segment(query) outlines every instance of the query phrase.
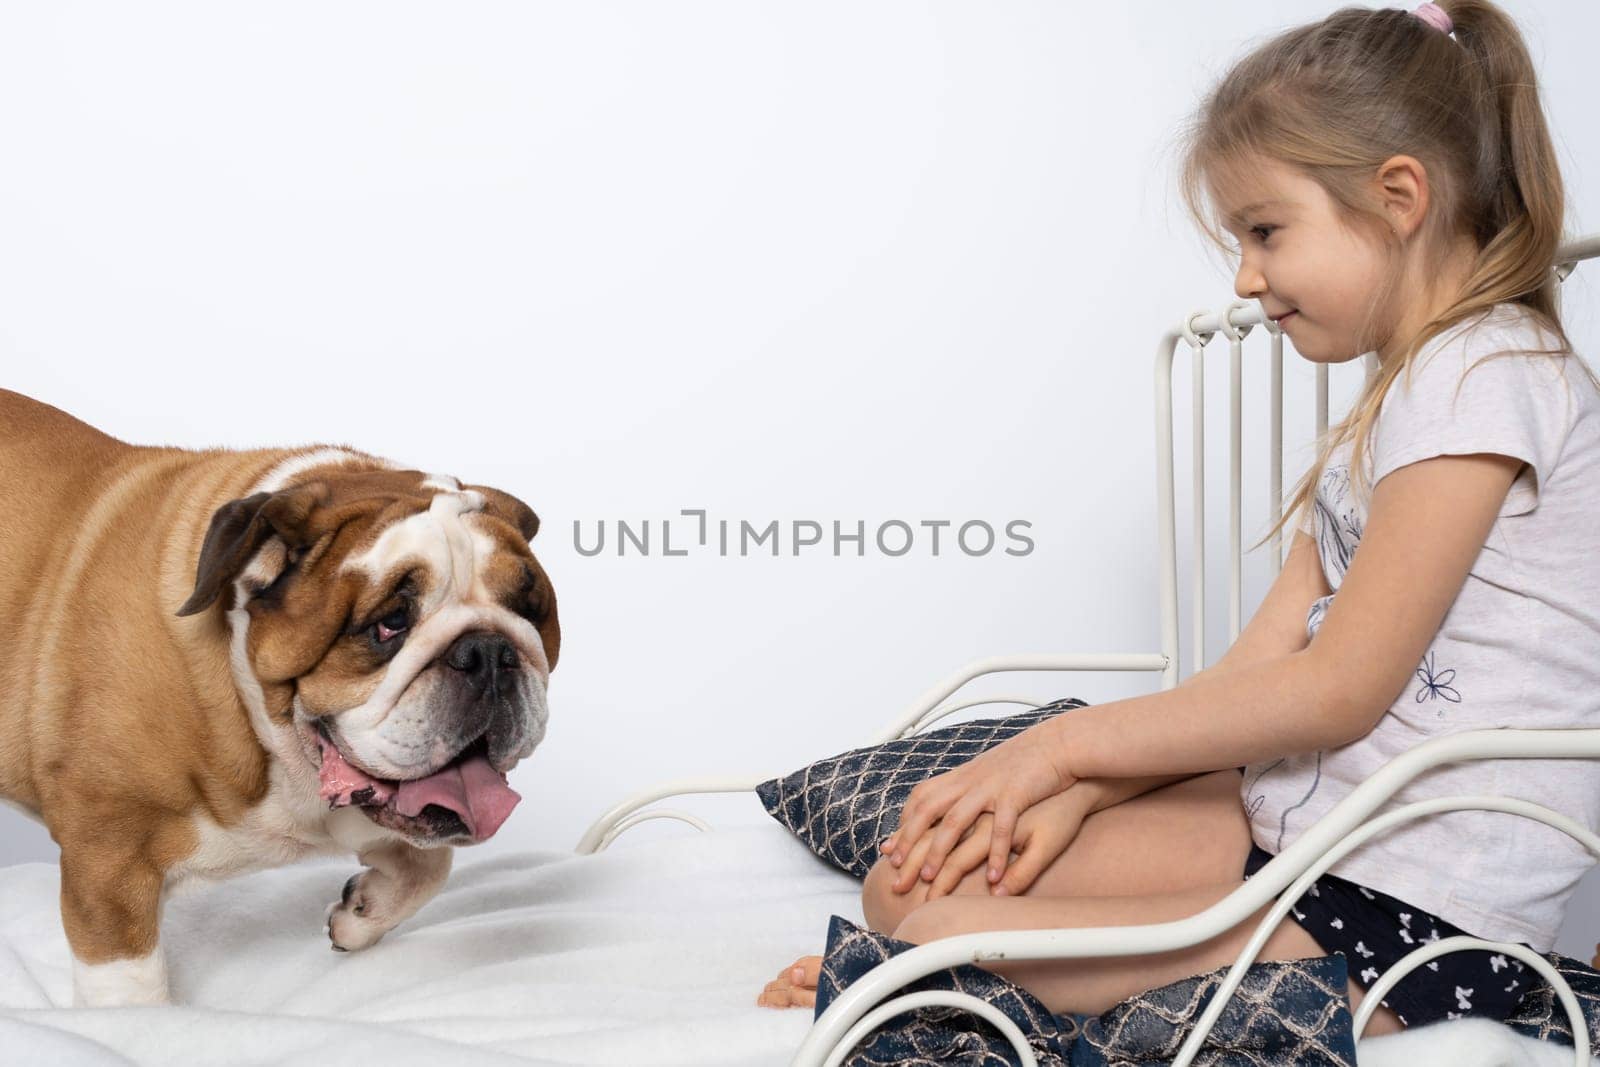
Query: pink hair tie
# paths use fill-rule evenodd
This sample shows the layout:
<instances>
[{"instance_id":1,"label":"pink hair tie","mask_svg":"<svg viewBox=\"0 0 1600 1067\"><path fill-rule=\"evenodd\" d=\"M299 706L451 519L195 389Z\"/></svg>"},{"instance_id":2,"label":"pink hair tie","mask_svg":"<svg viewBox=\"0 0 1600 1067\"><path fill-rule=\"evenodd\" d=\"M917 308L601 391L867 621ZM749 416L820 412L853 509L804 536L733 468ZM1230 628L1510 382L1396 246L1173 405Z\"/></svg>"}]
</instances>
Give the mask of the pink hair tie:
<instances>
[{"instance_id":1,"label":"pink hair tie","mask_svg":"<svg viewBox=\"0 0 1600 1067\"><path fill-rule=\"evenodd\" d=\"M1448 13L1434 3L1425 1L1410 13L1416 17L1447 35L1453 31L1453 22Z\"/></svg>"}]
</instances>

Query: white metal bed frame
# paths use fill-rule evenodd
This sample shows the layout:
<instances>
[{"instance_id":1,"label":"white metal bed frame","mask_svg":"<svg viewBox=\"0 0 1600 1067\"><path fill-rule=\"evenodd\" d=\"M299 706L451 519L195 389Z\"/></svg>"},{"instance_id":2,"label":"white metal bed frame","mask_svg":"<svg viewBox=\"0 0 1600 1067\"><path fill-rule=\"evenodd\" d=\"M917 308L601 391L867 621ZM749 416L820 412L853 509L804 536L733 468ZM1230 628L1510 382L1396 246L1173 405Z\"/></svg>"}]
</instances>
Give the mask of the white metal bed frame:
<instances>
[{"instance_id":1,"label":"white metal bed frame","mask_svg":"<svg viewBox=\"0 0 1600 1067\"><path fill-rule=\"evenodd\" d=\"M837 1067L860 1040L889 1018L928 1005L962 1007L990 1021L1010 1042L1025 1067L1037 1067L1022 1031L995 1008L967 993L931 991L884 999L908 984L939 970L964 963L1146 954L1197 944L1239 924L1277 894L1277 899L1213 996L1172 1064L1188 1067L1251 963L1289 909L1315 879L1361 842L1397 824L1436 812L1475 808L1524 815L1566 832L1600 858L1600 838L1575 820L1529 801L1487 795L1444 797L1413 803L1364 821L1416 775L1443 763L1480 758L1600 757L1600 729L1477 729L1432 739L1389 761L1229 896L1186 919L1141 926L990 931L933 940L885 961L846 989L814 1024L792 1062L793 1067ZM1197 310L1163 336L1157 348L1155 385L1161 578L1161 653L1014 654L974 660L925 692L868 744L912 736L950 714L978 705L1002 703L1042 706L1030 697L992 697L943 706L942 702L977 676L1014 671L1161 671L1163 690L1178 684L1179 641L1173 445L1172 364L1179 340L1189 342L1193 358L1194 671L1205 663L1204 395L1201 355L1217 332L1229 338L1231 368L1229 644L1241 631L1241 391L1243 338L1258 324L1271 335L1270 495L1273 522L1281 516L1282 402L1282 333L1255 301L1236 301L1213 313ZM1358 1039L1383 996L1406 974L1441 954L1472 949L1494 950L1523 961L1552 985L1572 1024L1577 1067L1589 1064L1588 1025L1568 984L1543 956L1518 944L1455 936L1422 945L1400 959L1371 985L1352 1021ZM607 811L585 833L575 851L586 854L606 848L621 833L643 821L670 817L708 831L706 822L681 810L644 810L658 800L679 795L750 791L776 774L669 781L636 794ZM1599 232L1562 246L1553 269L1563 282L1580 261L1600 257ZM1316 366L1316 413L1319 438L1327 429L1328 365ZM1281 569L1281 534L1273 535L1272 574ZM1375 373L1376 360L1367 355L1365 372Z\"/></svg>"}]
</instances>

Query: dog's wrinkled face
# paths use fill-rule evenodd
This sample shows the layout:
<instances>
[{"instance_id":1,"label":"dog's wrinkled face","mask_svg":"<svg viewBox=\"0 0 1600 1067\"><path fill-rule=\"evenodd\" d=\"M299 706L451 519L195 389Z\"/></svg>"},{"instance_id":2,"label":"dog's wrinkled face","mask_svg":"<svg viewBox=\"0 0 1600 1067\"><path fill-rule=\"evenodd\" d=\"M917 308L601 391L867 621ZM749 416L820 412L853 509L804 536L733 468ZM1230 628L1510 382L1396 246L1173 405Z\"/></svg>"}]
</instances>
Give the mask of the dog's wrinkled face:
<instances>
[{"instance_id":1,"label":"dog's wrinkled face","mask_svg":"<svg viewBox=\"0 0 1600 1067\"><path fill-rule=\"evenodd\" d=\"M235 628L235 661L243 654L261 685L290 687L292 722L304 755L317 769L329 807L357 804L371 819L422 846L481 842L495 832L518 800L504 776L543 739L548 713L545 693L561 642L554 592L528 545L539 520L522 501L486 486L461 486L452 478L415 471L322 469L308 482L231 503L216 513L202 553L195 595L179 614L194 614L205 594L233 593L228 615Z\"/></svg>"}]
</instances>

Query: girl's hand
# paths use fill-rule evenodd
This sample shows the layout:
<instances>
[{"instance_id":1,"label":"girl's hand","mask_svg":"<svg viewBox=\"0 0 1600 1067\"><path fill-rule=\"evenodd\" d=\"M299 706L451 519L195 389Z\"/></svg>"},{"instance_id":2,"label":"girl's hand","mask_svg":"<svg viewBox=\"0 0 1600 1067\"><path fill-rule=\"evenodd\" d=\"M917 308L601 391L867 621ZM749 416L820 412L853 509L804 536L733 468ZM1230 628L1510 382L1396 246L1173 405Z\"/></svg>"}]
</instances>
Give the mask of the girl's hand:
<instances>
[{"instance_id":1,"label":"girl's hand","mask_svg":"<svg viewBox=\"0 0 1600 1067\"><path fill-rule=\"evenodd\" d=\"M920 783L910 793L897 829L880 847L899 868L924 834L937 823L919 867L922 879L932 881L951 850L985 811L993 813L988 852L988 882L997 884L1006 865L1017 820L1021 813L1036 803L1067 789L1077 780L1052 761L1050 735L1038 732L1055 720L1046 720L986 751L964 765Z\"/></svg>"},{"instance_id":2,"label":"girl's hand","mask_svg":"<svg viewBox=\"0 0 1600 1067\"><path fill-rule=\"evenodd\" d=\"M1027 809L1018 819L1013 848L1018 858L1007 866L1000 881L991 885L990 892L994 896L1022 895L1044 870L1064 852L1076 837L1086 816L1095 810L1095 797L1092 791L1093 782L1080 781L1062 793L1050 797ZM986 814L980 817L967 837L954 849L933 881L925 899L930 900L950 894L965 876L980 865L989 854L989 843L992 830L992 816Z\"/></svg>"}]
</instances>

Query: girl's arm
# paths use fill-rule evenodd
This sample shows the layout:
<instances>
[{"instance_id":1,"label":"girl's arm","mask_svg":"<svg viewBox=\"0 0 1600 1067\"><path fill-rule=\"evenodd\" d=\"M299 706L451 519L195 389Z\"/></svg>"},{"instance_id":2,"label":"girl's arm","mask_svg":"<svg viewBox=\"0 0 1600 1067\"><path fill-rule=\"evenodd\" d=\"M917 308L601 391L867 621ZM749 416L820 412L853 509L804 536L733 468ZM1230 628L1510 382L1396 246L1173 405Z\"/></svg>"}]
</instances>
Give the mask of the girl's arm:
<instances>
[{"instance_id":1,"label":"girl's arm","mask_svg":"<svg viewBox=\"0 0 1600 1067\"><path fill-rule=\"evenodd\" d=\"M1074 788L1088 787L1096 796L1089 809L1092 812L1106 809L1154 790L1208 772L1182 772L1136 777L1100 777L1085 779L1075 784ZM1234 651L1241 647L1237 641L1230 652L1215 664L1179 683L1174 689L1193 684L1203 673L1219 674L1231 657L1236 661L1228 669L1236 669L1243 662L1260 662L1262 657L1247 658L1234 655Z\"/></svg>"},{"instance_id":2,"label":"girl's arm","mask_svg":"<svg viewBox=\"0 0 1600 1067\"><path fill-rule=\"evenodd\" d=\"M1095 797L1088 810L1092 812L1109 808L1164 786L1196 776L1202 772L1183 772L1181 773L1133 777L1103 777L1084 779L1075 784L1073 788L1085 788L1091 791ZM1179 683L1175 688L1181 688L1194 682L1200 675L1198 673ZM1223 660L1205 670L1215 671L1222 666Z\"/></svg>"},{"instance_id":3,"label":"girl's arm","mask_svg":"<svg viewBox=\"0 0 1600 1067\"><path fill-rule=\"evenodd\" d=\"M939 825L923 860L932 877L978 816L991 811L991 878L1003 871L1018 817L1026 808L1087 778L1192 774L1354 743L1369 733L1406 689L1485 544L1519 467L1528 460L1501 453L1441 454L1379 470L1363 535L1316 635L1304 649L1222 673L1201 671L1189 685L1136 698L1090 706L1050 719L913 788L890 844L894 866L904 863L906 843L916 843L930 826Z\"/></svg>"},{"instance_id":4,"label":"girl's arm","mask_svg":"<svg viewBox=\"0 0 1600 1067\"><path fill-rule=\"evenodd\" d=\"M1190 685L1200 679L1301 651L1309 642L1304 625L1311 606L1316 600L1332 592L1323 573L1315 539L1301 531L1296 531L1288 554L1277 578L1237 639L1218 662L1180 682L1175 689ZM1203 772L1185 772L1135 777L1098 777L1077 784L1090 786L1097 797L1090 811L1098 811Z\"/></svg>"},{"instance_id":5,"label":"girl's arm","mask_svg":"<svg viewBox=\"0 0 1600 1067\"><path fill-rule=\"evenodd\" d=\"M1526 462L1514 454L1484 453L1434 455L1378 474L1362 539L1314 640L1301 651L1209 677L1202 671L1190 686L1081 709L1041 724L1040 749L1049 770L1064 781L1084 777L1124 777L1210 770L1354 743L1368 733L1407 687L1485 545L1519 468Z\"/></svg>"}]
</instances>

